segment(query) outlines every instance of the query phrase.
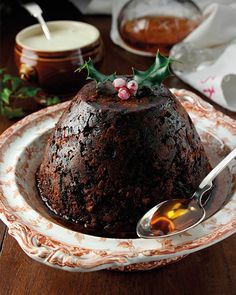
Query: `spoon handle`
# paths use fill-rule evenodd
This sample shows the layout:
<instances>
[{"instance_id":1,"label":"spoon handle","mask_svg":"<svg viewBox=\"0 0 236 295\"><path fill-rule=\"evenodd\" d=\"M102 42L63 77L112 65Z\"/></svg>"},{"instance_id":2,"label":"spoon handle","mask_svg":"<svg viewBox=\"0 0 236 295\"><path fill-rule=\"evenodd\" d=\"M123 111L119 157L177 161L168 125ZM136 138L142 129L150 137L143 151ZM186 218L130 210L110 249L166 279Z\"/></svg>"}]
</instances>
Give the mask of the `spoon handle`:
<instances>
[{"instance_id":1,"label":"spoon handle","mask_svg":"<svg viewBox=\"0 0 236 295\"><path fill-rule=\"evenodd\" d=\"M48 40L52 39L51 38L50 32L46 23L41 14L37 17L37 18L45 35Z\"/></svg>"},{"instance_id":2,"label":"spoon handle","mask_svg":"<svg viewBox=\"0 0 236 295\"><path fill-rule=\"evenodd\" d=\"M33 2L29 2L31 3L23 4L22 5L33 17L37 18L45 35L48 40L52 39L51 38L50 32L45 21L44 20L42 16L42 10L40 6L37 3Z\"/></svg>"},{"instance_id":3,"label":"spoon handle","mask_svg":"<svg viewBox=\"0 0 236 295\"><path fill-rule=\"evenodd\" d=\"M234 148L217 166L205 177L199 186L200 189L204 188L207 185L211 184L211 183L222 170L236 157L236 148Z\"/></svg>"}]
</instances>

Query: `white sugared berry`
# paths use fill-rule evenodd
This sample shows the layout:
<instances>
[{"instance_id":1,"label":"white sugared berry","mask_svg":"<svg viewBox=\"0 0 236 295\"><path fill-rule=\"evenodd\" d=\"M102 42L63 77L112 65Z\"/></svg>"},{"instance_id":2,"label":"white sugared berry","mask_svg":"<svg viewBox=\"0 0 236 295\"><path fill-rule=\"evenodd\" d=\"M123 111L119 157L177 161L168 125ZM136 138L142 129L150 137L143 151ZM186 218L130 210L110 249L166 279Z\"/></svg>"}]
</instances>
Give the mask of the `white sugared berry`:
<instances>
[{"instance_id":1,"label":"white sugared berry","mask_svg":"<svg viewBox=\"0 0 236 295\"><path fill-rule=\"evenodd\" d=\"M138 85L136 81L134 80L132 80L128 82L127 85L126 85L132 95L136 95L135 94L138 89Z\"/></svg>"},{"instance_id":2,"label":"white sugared berry","mask_svg":"<svg viewBox=\"0 0 236 295\"><path fill-rule=\"evenodd\" d=\"M130 95L130 94L129 90L125 87L121 87L118 91L118 96L121 100L125 100L129 99Z\"/></svg>"},{"instance_id":3,"label":"white sugared berry","mask_svg":"<svg viewBox=\"0 0 236 295\"><path fill-rule=\"evenodd\" d=\"M118 91L118 90L126 85L126 81L122 78L116 78L113 82L113 84L114 88Z\"/></svg>"}]
</instances>

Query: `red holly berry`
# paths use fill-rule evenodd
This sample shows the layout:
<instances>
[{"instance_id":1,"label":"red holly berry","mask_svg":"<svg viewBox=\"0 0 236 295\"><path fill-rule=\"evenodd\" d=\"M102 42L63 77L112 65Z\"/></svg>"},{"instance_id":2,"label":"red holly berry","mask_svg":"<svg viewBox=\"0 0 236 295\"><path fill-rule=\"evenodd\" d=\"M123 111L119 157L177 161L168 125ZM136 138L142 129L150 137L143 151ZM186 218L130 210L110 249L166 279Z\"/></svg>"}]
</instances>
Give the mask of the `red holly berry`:
<instances>
[{"instance_id":1,"label":"red holly berry","mask_svg":"<svg viewBox=\"0 0 236 295\"><path fill-rule=\"evenodd\" d=\"M138 89L138 85L136 81L134 80L132 80L128 82L127 85L126 85L129 90L129 91L132 95L136 95L135 94Z\"/></svg>"},{"instance_id":2,"label":"red holly berry","mask_svg":"<svg viewBox=\"0 0 236 295\"><path fill-rule=\"evenodd\" d=\"M129 90L125 87L121 87L118 91L118 97L123 100L125 100L129 99L130 95L130 94Z\"/></svg>"},{"instance_id":3,"label":"red holly berry","mask_svg":"<svg viewBox=\"0 0 236 295\"><path fill-rule=\"evenodd\" d=\"M116 78L113 82L113 84L114 88L118 91L118 90L126 85L126 81L122 78Z\"/></svg>"}]
</instances>

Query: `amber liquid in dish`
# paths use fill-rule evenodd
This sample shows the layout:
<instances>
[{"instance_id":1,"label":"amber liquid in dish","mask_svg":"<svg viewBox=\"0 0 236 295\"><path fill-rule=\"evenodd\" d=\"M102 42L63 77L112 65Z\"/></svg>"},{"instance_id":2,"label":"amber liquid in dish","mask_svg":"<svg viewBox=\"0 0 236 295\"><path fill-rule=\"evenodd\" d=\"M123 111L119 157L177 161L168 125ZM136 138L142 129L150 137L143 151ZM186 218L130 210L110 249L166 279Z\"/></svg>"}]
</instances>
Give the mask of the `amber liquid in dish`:
<instances>
[{"instance_id":1,"label":"amber liquid in dish","mask_svg":"<svg viewBox=\"0 0 236 295\"><path fill-rule=\"evenodd\" d=\"M159 48L162 54L168 54L171 47L182 40L195 28L199 25L200 20L193 20L185 18L181 18L172 16L146 16L131 20L130 20L121 25L120 32L122 38L127 44L136 49L150 52L155 54Z\"/></svg>"},{"instance_id":2,"label":"amber liquid in dish","mask_svg":"<svg viewBox=\"0 0 236 295\"><path fill-rule=\"evenodd\" d=\"M181 229L190 227L193 223L193 221L200 220L202 216L202 212L199 208L198 202L194 199L183 199L177 200L171 203L167 203L161 206L161 208L157 211L156 211L151 219L150 224L151 229L154 234L159 236L170 234L176 231L183 230Z\"/></svg>"}]
</instances>

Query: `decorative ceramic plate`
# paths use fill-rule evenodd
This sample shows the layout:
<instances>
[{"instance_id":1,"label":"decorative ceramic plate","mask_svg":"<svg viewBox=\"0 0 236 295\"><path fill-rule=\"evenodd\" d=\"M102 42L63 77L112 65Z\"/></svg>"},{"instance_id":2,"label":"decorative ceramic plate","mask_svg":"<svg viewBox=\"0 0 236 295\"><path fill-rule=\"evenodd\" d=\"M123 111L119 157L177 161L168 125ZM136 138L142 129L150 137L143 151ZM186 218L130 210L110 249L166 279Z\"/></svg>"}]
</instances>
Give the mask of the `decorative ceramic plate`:
<instances>
[{"instance_id":1,"label":"decorative ceramic plate","mask_svg":"<svg viewBox=\"0 0 236 295\"><path fill-rule=\"evenodd\" d=\"M41 160L48 136L64 109L68 106L69 101L40 111L25 118L14 125L4 132L0 138L0 217L9 228L9 232L17 241L26 254L38 261L51 266L71 271L91 271L108 268L124 270L142 270L149 269L177 261L187 254L203 249L220 241L236 232L236 192L235 161L230 167L226 176L230 186L226 203L222 204L221 208L216 208L214 214L195 228L183 234L167 238L149 240L141 239L117 239L105 238L83 234L72 230L61 225L50 217L38 199L35 183L35 172ZM204 143L210 145L209 149L221 157L236 145L236 122L223 114L217 111L210 105L194 94L188 91L172 89L191 117Z\"/></svg>"}]
</instances>

